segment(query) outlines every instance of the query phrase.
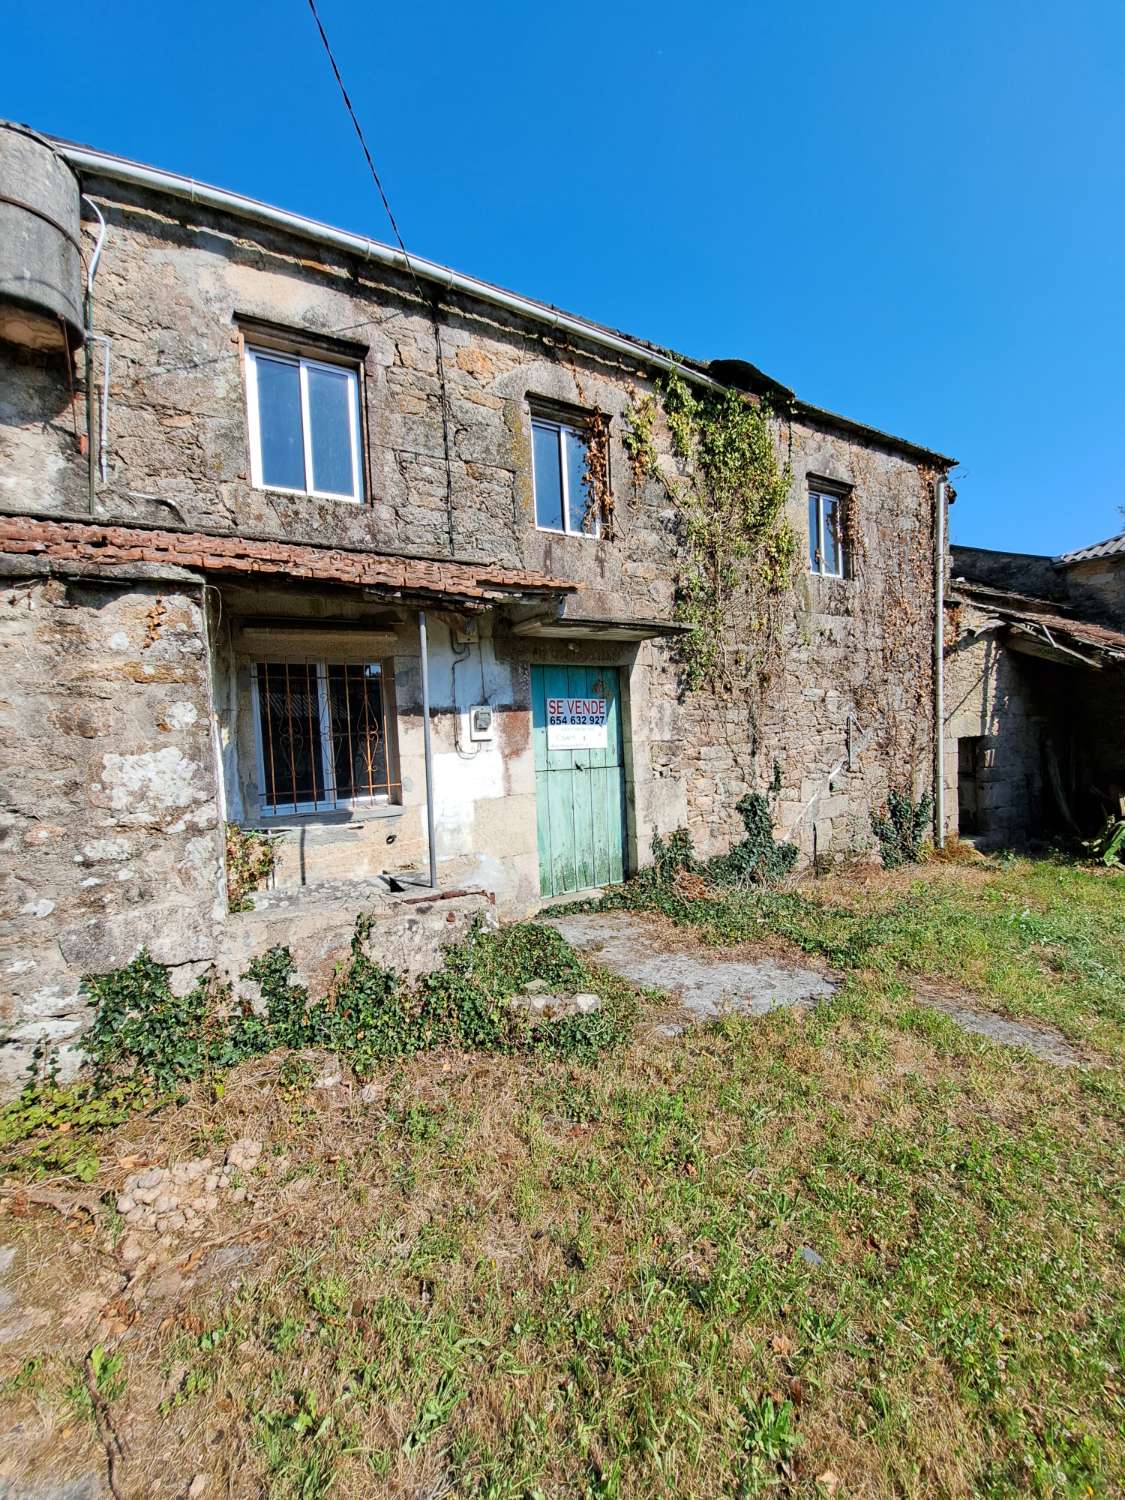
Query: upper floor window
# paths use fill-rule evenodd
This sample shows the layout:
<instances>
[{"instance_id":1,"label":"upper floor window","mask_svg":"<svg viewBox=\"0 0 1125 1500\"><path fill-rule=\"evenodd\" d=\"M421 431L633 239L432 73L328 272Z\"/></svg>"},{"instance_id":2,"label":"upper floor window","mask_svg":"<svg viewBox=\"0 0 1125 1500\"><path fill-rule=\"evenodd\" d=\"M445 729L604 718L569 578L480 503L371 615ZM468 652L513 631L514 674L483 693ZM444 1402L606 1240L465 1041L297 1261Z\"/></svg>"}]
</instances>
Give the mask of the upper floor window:
<instances>
[{"instance_id":1,"label":"upper floor window","mask_svg":"<svg viewBox=\"0 0 1125 1500\"><path fill-rule=\"evenodd\" d=\"M245 353L252 481L258 487L352 501L361 500L358 380L357 369L250 346Z\"/></svg>"},{"instance_id":2,"label":"upper floor window","mask_svg":"<svg viewBox=\"0 0 1125 1500\"><path fill-rule=\"evenodd\" d=\"M364 803L393 800L399 790L390 731L394 707L388 700L389 681L381 663L257 662L252 677L257 747L259 808L263 814L307 813L351 807Z\"/></svg>"},{"instance_id":3,"label":"upper floor window","mask_svg":"<svg viewBox=\"0 0 1125 1500\"><path fill-rule=\"evenodd\" d=\"M809 487L809 557L811 570L821 575L842 578L847 576L844 534L844 509L847 503L847 496L841 492Z\"/></svg>"},{"instance_id":4,"label":"upper floor window","mask_svg":"<svg viewBox=\"0 0 1125 1500\"><path fill-rule=\"evenodd\" d=\"M594 511L594 501L588 481L589 435L578 426L540 416L532 416L533 472L536 524L539 529L567 534L599 536L600 522Z\"/></svg>"}]
</instances>

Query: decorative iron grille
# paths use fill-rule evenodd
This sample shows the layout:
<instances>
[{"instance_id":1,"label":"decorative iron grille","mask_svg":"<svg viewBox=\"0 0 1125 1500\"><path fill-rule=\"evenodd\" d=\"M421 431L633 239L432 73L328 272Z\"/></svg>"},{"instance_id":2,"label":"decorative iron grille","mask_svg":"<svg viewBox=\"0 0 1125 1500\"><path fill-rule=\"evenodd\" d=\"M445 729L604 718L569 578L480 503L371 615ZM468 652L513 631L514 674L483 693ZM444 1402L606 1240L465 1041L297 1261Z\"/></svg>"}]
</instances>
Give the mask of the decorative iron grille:
<instances>
[{"instance_id":1,"label":"decorative iron grille","mask_svg":"<svg viewBox=\"0 0 1125 1500\"><path fill-rule=\"evenodd\" d=\"M394 774L383 673L380 664L258 663L254 671L261 810L276 813L323 811L371 800L389 800L401 787Z\"/></svg>"}]
</instances>

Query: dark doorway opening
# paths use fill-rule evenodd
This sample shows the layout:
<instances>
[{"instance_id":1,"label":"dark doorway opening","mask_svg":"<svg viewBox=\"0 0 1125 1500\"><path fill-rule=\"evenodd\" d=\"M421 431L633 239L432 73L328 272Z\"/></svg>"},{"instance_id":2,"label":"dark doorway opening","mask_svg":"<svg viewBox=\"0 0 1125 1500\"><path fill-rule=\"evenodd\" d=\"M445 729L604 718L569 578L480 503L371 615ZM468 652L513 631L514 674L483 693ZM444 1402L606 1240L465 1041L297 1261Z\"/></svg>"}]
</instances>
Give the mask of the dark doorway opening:
<instances>
[{"instance_id":1,"label":"dark doorway opening","mask_svg":"<svg viewBox=\"0 0 1125 1500\"><path fill-rule=\"evenodd\" d=\"M983 758L983 736L971 736L958 738L958 831L960 836L971 836L981 833L980 806L980 774Z\"/></svg>"}]
</instances>

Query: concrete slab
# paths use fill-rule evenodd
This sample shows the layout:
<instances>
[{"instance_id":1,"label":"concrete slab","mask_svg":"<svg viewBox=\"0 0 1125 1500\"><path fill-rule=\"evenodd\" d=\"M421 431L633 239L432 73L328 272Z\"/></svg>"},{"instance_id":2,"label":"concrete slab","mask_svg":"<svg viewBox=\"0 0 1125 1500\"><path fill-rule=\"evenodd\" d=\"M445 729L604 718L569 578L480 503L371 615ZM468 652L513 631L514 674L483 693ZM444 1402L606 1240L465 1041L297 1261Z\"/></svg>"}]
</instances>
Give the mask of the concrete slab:
<instances>
[{"instance_id":1,"label":"concrete slab","mask_svg":"<svg viewBox=\"0 0 1125 1500\"><path fill-rule=\"evenodd\" d=\"M983 1036L1002 1045L1025 1048L1041 1059L1061 1067L1087 1067L1089 1062L1055 1029L1042 1023L1020 1021L968 1006L953 998L921 987L916 994L916 999L922 1004L948 1015L960 1028L969 1033Z\"/></svg>"},{"instance_id":2,"label":"concrete slab","mask_svg":"<svg viewBox=\"0 0 1125 1500\"><path fill-rule=\"evenodd\" d=\"M730 1012L760 1016L776 1008L816 1002L833 994L838 984L819 971L766 956L754 959L729 959L704 951L670 951L660 931L643 917L623 912L570 914L546 919L580 952L602 966L638 984L661 989L679 1000L690 1022L705 1022Z\"/></svg>"}]
</instances>

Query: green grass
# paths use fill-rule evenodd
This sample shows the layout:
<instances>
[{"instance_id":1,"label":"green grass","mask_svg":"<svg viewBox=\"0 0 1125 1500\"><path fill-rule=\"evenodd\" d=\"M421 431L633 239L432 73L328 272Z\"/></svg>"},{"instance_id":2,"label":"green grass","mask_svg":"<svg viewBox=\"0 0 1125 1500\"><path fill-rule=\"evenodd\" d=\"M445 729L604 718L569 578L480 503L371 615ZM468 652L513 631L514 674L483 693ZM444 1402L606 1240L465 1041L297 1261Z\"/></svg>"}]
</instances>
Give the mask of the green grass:
<instances>
[{"instance_id":1,"label":"green grass","mask_svg":"<svg viewBox=\"0 0 1125 1500\"><path fill-rule=\"evenodd\" d=\"M781 935L848 970L838 995L812 1012L727 1020L672 1041L643 1040L601 1059L455 1055L415 1058L377 1075L386 1092L379 1106L343 1117L277 1080L191 1104L195 1131L265 1134L315 1181L273 1230L242 1286L204 1289L170 1327L155 1315L122 1344L114 1407L137 1455L137 1494L151 1472L191 1473L200 1433L211 1432L207 1469L233 1495L380 1497L432 1494L505 1500L533 1497L1112 1496L1125 1491L1122 1115L1122 877L1020 862L986 871L930 868L921 877L683 904L675 915L717 942ZM1017 1013L1045 1016L1102 1053L1104 1068L1066 1071L969 1036L910 998L916 975L963 985ZM64 1350L33 1369L41 1393Z\"/></svg>"},{"instance_id":2,"label":"green grass","mask_svg":"<svg viewBox=\"0 0 1125 1500\"><path fill-rule=\"evenodd\" d=\"M1076 1040L1087 1040L1120 1056L1125 1052L1125 872L1113 873L1065 862L1008 860L986 873L972 867L932 866L913 879L868 883L842 901L817 893L815 886L787 893L758 888L718 891L710 898L690 900L669 887L637 882L609 895L601 906L656 910L698 930L706 940L720 945L753 941L775 934L840 968L888 976L920 976L956 983L1013 1015L1037 1017L1057 1025Z\"/></svg>"}]
</instances>

